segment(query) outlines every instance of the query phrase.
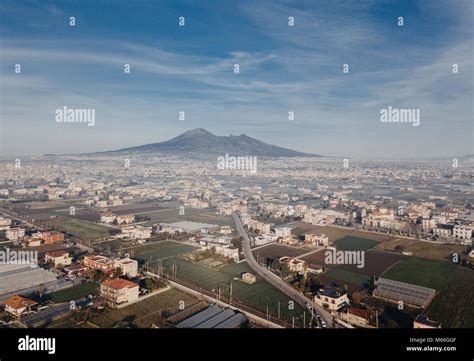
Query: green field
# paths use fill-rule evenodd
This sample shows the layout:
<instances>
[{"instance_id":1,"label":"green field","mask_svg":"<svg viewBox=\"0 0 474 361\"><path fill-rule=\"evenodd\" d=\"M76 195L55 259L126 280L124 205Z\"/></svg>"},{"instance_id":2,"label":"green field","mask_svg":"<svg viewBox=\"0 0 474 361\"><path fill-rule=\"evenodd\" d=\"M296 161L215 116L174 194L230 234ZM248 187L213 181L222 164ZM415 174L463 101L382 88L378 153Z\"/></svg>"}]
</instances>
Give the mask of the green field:
<instances>
[{"instance_id":1,"label":"green field","mask_svg":"<svg viewBox=\"0 0 474 361\"><path fill-rule=\"evenodd\" d=\"M338 280L344 282L350 283L355 285L359 285L363 286L371 281L371 277L366 275L352 272L339 269L332 269L323 275L327 278Z\"/></svg>"},{"instance_id":2,"label":"green field","mask_svg":"<svg viewBox=\"0 0 474 361\"><path fill-rule=\"evenodd\" d=\"M123 327L136 327L149 328L152 324L170 316L175 313L180 311L180 301L184 302L185 308L189 307L194 304L199 302L198 299L175 289L171 289L123 308L110 310L103 314L92 319L91 322L102 328Z\"/></svg>"},{"instance_id":3,"label":"green field","mask_svg":"<svg viewBox=\"0 0 474 361\"><path fill-rule=\"evenodd\" d=\"M229 285L232 281L233 293L233 300L253 307L265 312L268 305L270 315L274 316L278 316L278 302L280 302L280 307L281 317L290 320L294 316L296 322L301 321L304 309L295 303L294 310L288 309L290 299L284 294L268 283L262 280L258 280L255 284L248 284L233 278L240 278L241 272L249 272L254 273L246 262L223 267L218 271L193 263L177 258L171 258L163 261L163 265L169 269L173 264L177 266L177 277L199 286L217 293L219 285L224 286ZM228 296L228 288L222 287L222 295Z\"/></svg>"},{"instance_id":4,"label":"green field","mask_svg":"<svg viewBox=\"0 0 474 361\"><path fill-rule=\"evenodd\" d=\"M408 257L381 275L381 277L391 279L397 281L404 282L434 289L438 291L444 287L451 277L457 266L453 263L446 261L433 260L414 257Z\"/></svg>"},{"instance_id":5,"label":"green field","mask_svg":"<svg viewBox=\"0 0 474 361\"><path fill-rule=\"evenodd\" d=\"M346 236L334 242L337 249L345 251L366 251L376 246L382 242L369 239L352 236Z\"/></svg>"},{"instance_id":6,"label":"green field","mask_svg":"<svg viewBox=\"0 0 474 361\"><path fill-rule=\"evenodd\" d=\"M474 303L471 301L474 294L474 270L459 268L458 267L447 284L441 291L430 306L428 310L428 317L441 323L441 328L474 328Z\"/></svg>"},{"instance_id":7,"label":"green field","mask_svg":"<svg viewBox=\"0 0 474 361\"><path fill-rule=\"evenodd\" d=\"M113 229L112 228L93 223L93 222L84 221L76 219L69 219L56 224L56 228L60 231L69 233L83 240L95 240L106 237L110 235L109 231Z\"/></svg>"},{"instance_id":8,"label":"green field","mask_svg":"<svg viewBox=\"0 0 474 361\"><path fill-rule=\"evenodd\" d=\"M137 258L145 260L148 259L163 259L180 255L180 254L187 253L194 251L197 247L192 246L169 241L163 241L137 248L133 248L133 253Z\"/></svg>"},{"instance_id":9,"label":"green field","mask_svg":"<svg viewBox=\"0 0 474 361\"><path fill-rule=\"evenodd\" d=\"M75 286L49 294L49 299L56 303L66 302L71 300L75 300L92 294L98 294L99 290L99 285L96 283L90 282L86 282L76 286Z\"/></svg>"}]
</instances>

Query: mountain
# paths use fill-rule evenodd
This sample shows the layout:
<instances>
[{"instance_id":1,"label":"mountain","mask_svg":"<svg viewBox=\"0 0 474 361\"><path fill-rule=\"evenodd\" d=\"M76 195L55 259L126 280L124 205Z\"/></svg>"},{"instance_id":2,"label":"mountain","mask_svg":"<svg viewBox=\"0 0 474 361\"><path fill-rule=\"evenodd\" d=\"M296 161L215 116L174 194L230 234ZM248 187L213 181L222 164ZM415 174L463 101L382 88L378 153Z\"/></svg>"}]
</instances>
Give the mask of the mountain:
<instances>
[{"instance_id":1,"label":"mountain","mask_svg":"<svg viewBox=\"0 0 474 361\"><path fill-rule=\"evenodd\" d=\"M474 154L467 154L460 157L459 160L461 163L474 164Z\"/></svg>"},{"instance_id":2,"label":"mountain","mask_svg":"<svg viewBox=\"0 0 474 361\"><path fill-rule=\"evenodd\" d=\"M190 130L178 136L167 141L126 148L115 151L113 152L120 152L133 153L137 152L144 153L156 153L160 152L179 153L187 153L197 155L222 155L226 153L232 156L244 156L277 157L316 157L320 156L300 152L268 144L250 137L244 134L237 136L232 135L228 136L217 136L199 127L198 129Z\"/></svg>"}]
</instances>

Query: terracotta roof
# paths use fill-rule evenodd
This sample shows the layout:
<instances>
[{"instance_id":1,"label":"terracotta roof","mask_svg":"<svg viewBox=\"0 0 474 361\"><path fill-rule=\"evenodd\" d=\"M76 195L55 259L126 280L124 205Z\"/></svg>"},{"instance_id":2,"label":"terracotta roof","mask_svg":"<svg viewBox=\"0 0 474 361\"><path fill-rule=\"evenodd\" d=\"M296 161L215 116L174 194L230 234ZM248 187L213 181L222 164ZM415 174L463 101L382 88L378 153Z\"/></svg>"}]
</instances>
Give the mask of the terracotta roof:
<instances>
[{"instance_id":1,"label":"terracotta roof","mask_svg":"<svg viewBox=\"0 0 474 361\"><path fill-rule=\"evenodd\" d=\"M356 307L349 307L348 312L356 316L366 319L368 318L368 314L367 311L361 309Z\"/></svg>"},{"instance_id":2,"label":"terracotta roof","mask_svg":"<svg viewBox=\"0 0 474 361\"><path fill-rule=\"evenodd\" d=\"M139 285L134 282L123 279L117 278L115 279L110 279L103 282L102 281L102 285L110 288L117 289L130 288L139 287L137 286Z\"/></svg>"},{"instance_id":3,"label":"terracotta roof","mask_svg":"<svg viewBox=\"0 0 474 361\"><path fill-rule=\"evenodd\" d=\"M69 252L62 250L56 250L58 251L47 252L46 255L54 258L61 257L69 254Z\"/></svg>"},{"instance_id":4,"label":"terracotta roof","mask_svg":"<svg viewBox=\"0 0 474 361\"><path fill-rule=\"evenodd\" d=\"M37 302L27 299L18 295L16 295L7 299L3 302L5 305L10 307L16 310L22 308L29 307L37 304Z\"/></svg>"},{"instance_id":5,"label":"terracotta roof","mask_svg":"<svg viewBox=\"0 0 474 361\"><path fill-rule=\"evenodd\" d=\"M68 271L80 270L84 270L88 268L87 267L80 264L71 264L73 265L66 266L64 269Z\"/></svg>"}]
</instances>

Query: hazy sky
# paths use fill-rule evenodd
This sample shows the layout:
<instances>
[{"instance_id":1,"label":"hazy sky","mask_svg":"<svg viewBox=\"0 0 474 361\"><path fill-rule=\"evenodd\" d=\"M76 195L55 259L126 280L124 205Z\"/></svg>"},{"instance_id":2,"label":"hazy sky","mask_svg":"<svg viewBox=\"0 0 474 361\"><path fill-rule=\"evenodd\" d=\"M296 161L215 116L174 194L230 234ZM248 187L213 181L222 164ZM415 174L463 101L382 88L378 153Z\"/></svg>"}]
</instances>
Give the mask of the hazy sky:
<instances>
[{"instance_id":1,"label":"hazy sky","mask_svg":"<svg viewBox=\"0 0 474 361\"><path fill-rule=\"evenodd\" d=\"M1 58L0 69L1 93L1 153L10 155L87 152L114 149L166 140L190 129L203 127L217 135L246 134L266 142L302 151L330 155L403 157L460 155L473 152L474 126L473 24L474 2L470 0L344 1L248 1L34 1L0 0ZM95 126L55 122L55 109L64 107L96 109ZM421 109L420 126L380 122L380 110L388 107ZM124 74L124 64L131 64L131 74ZM185 27L178 26L179 16L185 17ZM21 64L21 74L15 74L15 64ZM240 64L240 74L234 74L234 64ZM185 120L178 120L179 111L185 111ZM295 120L288 120L288 111L294 111ZM404 26L398 26L398 16L404 17ZM343 64L349 64L349 74L343 73ZM71 15L76 18L76 26L69 25ZM294 26L288 26L288 17L294 17ZM453 74L453 64L458 64L459 73Z\"/></svg>"}]
</instances>

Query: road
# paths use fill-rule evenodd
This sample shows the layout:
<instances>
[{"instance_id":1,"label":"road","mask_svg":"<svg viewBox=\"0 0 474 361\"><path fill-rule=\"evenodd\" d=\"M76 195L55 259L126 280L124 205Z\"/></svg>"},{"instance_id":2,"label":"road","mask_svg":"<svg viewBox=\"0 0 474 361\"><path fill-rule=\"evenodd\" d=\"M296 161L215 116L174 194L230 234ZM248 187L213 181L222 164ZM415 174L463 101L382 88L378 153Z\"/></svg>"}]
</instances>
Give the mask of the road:
<instances>
[{"instance_id":1,"label":"road","mask_svg":"<svg viewBox=\"0 0 474 361\"><path fill-rule=\"evenodd\" d=\"M44 228L33 223L27 220L21 218L15 215L15 213L4 208L0 208L0 213L12 219L18 220L19 221L28 226L32 228L34 228L40 231L42 231L45 229Z\"/></svg>"},{"instance_id":2,"label":"road","mask_svg":"<svg viewBox=\"0 0 474 361\"><path fill-rule=\"evenodd\" d=\"M237 214L233 214L234 219L238 233L243 238L242 245L243 251L248 263L253 270L267 281L306 309L309 303L313 308L316 311L320 314L321 320L324 320L328 328L333 326L333 316L323 308L317 305L311 300L296 290L279 277L268 270L264 267L260 266L253 256L250 243L250 239L241 222Z\"/></svg>"}]
</instances>

